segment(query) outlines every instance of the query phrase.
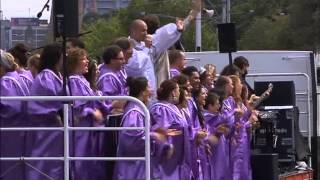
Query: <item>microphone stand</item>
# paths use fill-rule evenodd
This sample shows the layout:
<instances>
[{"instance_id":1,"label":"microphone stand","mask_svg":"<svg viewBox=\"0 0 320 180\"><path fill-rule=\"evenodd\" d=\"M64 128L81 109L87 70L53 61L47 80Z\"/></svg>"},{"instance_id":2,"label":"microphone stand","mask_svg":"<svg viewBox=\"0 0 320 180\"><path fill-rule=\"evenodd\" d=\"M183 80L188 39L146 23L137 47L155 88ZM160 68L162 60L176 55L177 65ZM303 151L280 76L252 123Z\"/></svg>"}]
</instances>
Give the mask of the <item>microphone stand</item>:
<instances>
[{"instance_id":1,"label":"microphone stand","mask_svg":"<svg viewBox=\"0 0 320 180\"><path fill-rule=\"evenodd\" d=\"M47 9L48 12L50 7L49 4L50 0L47 0L47 1L40 12L37 14L37 18L39 19L41 17L44 10L45 9Z\"/></svg>"}]
</instances>

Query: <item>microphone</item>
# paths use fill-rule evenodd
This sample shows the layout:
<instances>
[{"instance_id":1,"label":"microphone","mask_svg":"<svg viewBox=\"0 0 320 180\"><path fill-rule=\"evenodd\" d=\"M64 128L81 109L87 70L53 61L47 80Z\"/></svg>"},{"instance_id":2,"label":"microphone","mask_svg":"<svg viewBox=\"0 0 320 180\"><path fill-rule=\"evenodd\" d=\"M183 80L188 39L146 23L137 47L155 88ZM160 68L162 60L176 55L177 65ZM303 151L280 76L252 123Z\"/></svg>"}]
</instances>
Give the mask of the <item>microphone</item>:
<instances>
[{"instance_id":1,"label":"microphone","mask_svg":"<svg viewBox=\"0 0 320 180\"><path fill-rule=\"evenodd\" d=\"M37 14L37 18L40 18L42 16L42 12L40 12Z\"/></svg>"},{"instance_id":2,"label":"microphone","mask_svg":"<svg viewBox=\"0 0 320 180\"><path fill-rule=\"evenodd\" d=\"M37 14L37 18L39 19L41 17L44 10L45 8L48 12L50 7L49 5L49 1L51 0L47 0L46 4L44 5L41 11Z\"/></svg>"},{"instance_id":3,"label":"microphone","mask_svg":"<svg viewBox=\"0 0 320 180\"><path fill-rule=\"evenodd\" d=\"M206 14L208 15L206 16L212 17L214 14L215 13L214 10L210 10L203 8L202 11Z\"/></svg>"}]
</instances>

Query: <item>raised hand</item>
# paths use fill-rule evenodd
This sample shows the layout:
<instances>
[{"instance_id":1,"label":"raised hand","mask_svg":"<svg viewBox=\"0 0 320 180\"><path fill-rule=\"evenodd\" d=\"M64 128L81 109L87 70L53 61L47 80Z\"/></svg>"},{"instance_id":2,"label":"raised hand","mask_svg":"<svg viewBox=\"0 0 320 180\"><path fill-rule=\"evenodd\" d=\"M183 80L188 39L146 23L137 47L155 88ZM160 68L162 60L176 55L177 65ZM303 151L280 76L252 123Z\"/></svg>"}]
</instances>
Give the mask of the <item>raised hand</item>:
<instances>
[{"instance_id":1,"label":"raised hand","mask_svg":"<svg viewBox=\"0 0 320 180\"><path fill-rule=\"evenodd\" d=\"M95 109L94 113L93 111L93 116L95 120L99 123L102 123L104 120L102 112L98 109Z\"/></svg>"},{"instance_id":2,"label":"raised hand","mask_svg":"<svg viewBox=\"0 0 320 180\"><path fill-rule=\"evenodd\" d=\"M176 19L176 22L177 30L181 32L184 30L184 22L180 19Z\"/></svg>"}]
</instances>

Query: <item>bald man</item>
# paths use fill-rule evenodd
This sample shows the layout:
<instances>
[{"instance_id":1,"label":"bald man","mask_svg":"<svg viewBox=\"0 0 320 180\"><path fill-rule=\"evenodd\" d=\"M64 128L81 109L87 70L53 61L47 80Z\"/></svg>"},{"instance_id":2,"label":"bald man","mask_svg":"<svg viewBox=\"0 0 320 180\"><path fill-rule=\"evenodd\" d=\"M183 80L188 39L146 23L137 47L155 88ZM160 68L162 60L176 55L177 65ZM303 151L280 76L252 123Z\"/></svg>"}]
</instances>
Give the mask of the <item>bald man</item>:
<instances>
[{"instance_id":1,"label":"bald man","mask_svg":"<svg viewBox=\"0 0 320 180\"><path fill-rule=\"evenodd\" d=\"M156 30L156 31L152 36L152 47L148 48L143 41L146 39L148 29L146 23L140 19L136 19L131 23L130 28L130 37L134 42L134 51L129 63L125 66L128 76L142 76L146 77L149 81L151 88L155 98L157 86L157 77L155 71L155 66L159 66L157 61L160 55L175 43L180 37L184 27L183 21L179 20L175 23L170 23ZM163 63L167 64L165 68L169 69L169 63Z\"/></svg>"}]
</instances>

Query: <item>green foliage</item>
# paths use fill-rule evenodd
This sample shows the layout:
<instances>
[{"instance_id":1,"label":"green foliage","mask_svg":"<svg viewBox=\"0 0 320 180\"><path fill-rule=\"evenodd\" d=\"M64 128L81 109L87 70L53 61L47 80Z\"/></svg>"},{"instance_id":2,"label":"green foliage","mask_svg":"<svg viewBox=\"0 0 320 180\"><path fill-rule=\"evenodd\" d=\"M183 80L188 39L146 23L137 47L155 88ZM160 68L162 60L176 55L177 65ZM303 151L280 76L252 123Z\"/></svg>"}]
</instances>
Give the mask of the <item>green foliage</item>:
<instances>
[{"instance_id":1,"label":"green foliage","mask_svg":"<svg viewBox=\"0 0 320 180\"><path fill-rule=\"evenodd\" d=\"M84 19L83 31L93 31L88 35L86 35L83 39L91 56L100 56L104 47L114 39L121 36L128 36L129 32L128 31L130 23L135 19L141 18L146 14L159 14L161 25L176 21L176 18L185 18L190 10L191 4L191 0L148 0L150 1L142 0L132 0L128 8L120 9L112 14L100 16L97 20L96 14L87 14ZM206 21L202 21L202 50L215 50L216 48L217 41L215 25ZM194 51L195 47L195 40L194 36L195 32L194 23L191 23L187 30L183 33L182 40L187 51Z\"/></svg>"},{"instance_id":2,"label":"green foliage","mask_svg":"<svg viewBox=\"0 0 320 180\"><path fill-rule=\"evenodd\" d=\"M290 49L290 48L289 44L285 43L281 43L285 41L287 42L290 41L286 39L288 32L289 34L287 27L287 18L280 18L276 20L272 20L267 18L256 18L252 24L245 32L242 36L242 37L239 41L239 45L240 49L261 50L275 50Z\"/></svg>"},{"instance_id":3,"label":"green foliage","mask_svg":"<svg viewBox=\"0 0 320 180\"><path fill-rule=\"evenodd\" d=\"M120 23L119 16L115 16L111 18L106 20L107 19L100 19L98 20L94 23L90 25L86 28L86 31L91 31L93 32L84 37L84 41L90 55L95 57L101 55L104 48L113 40L117 37L123 36L126 35L126 34Z\"/></svg>"},{"instance_id":4,"label":"green foliage","mask_svg":"<svg viewBox=\"0 0 320 180\"><path fill-rule=\"evenodd\" d=\"M295 50L316 50L319 45L319 22L319 14L316 13L319 11L319 0L273 0L269 1L257 0L242 0L232 6L232 20L237 24L238 40L240 49L272 49Z\"/></svg>"},{"instance_id":5,"label":"green foliage","mask_svg":"<svg viewBox=\"0 0 320 180\"><path fill-rule=\"evenodd\" d=\"M239 50L257 49L266 50L264 49L285 50L315 50L320 48L320 0L242 0L232 1L231 13L231 19L236 25ZM87 14L84 19L83 31L94 31L92 33L83 38L91 55L97 56L101 55L102 49L114 39L121 36L128 36L128 31L130 23L137 18L141 18L146 14L160 14L160 21L162 25L175 21L175 17L185 18L190 10L192 0L132 0L128 8L121 9L106 15L98 16L95 14ZM214 7L205 7L209 9L214 8L218 14L214 18L210 18L203 16L202 23L202 50L217 50L217 43L216 24L221 21L222 0L204 0L206 6L213 4ZM182 36L182 41L186 50L191 51L195 51L195 24L191 23Z\"/></svg>"}]
</instances>

